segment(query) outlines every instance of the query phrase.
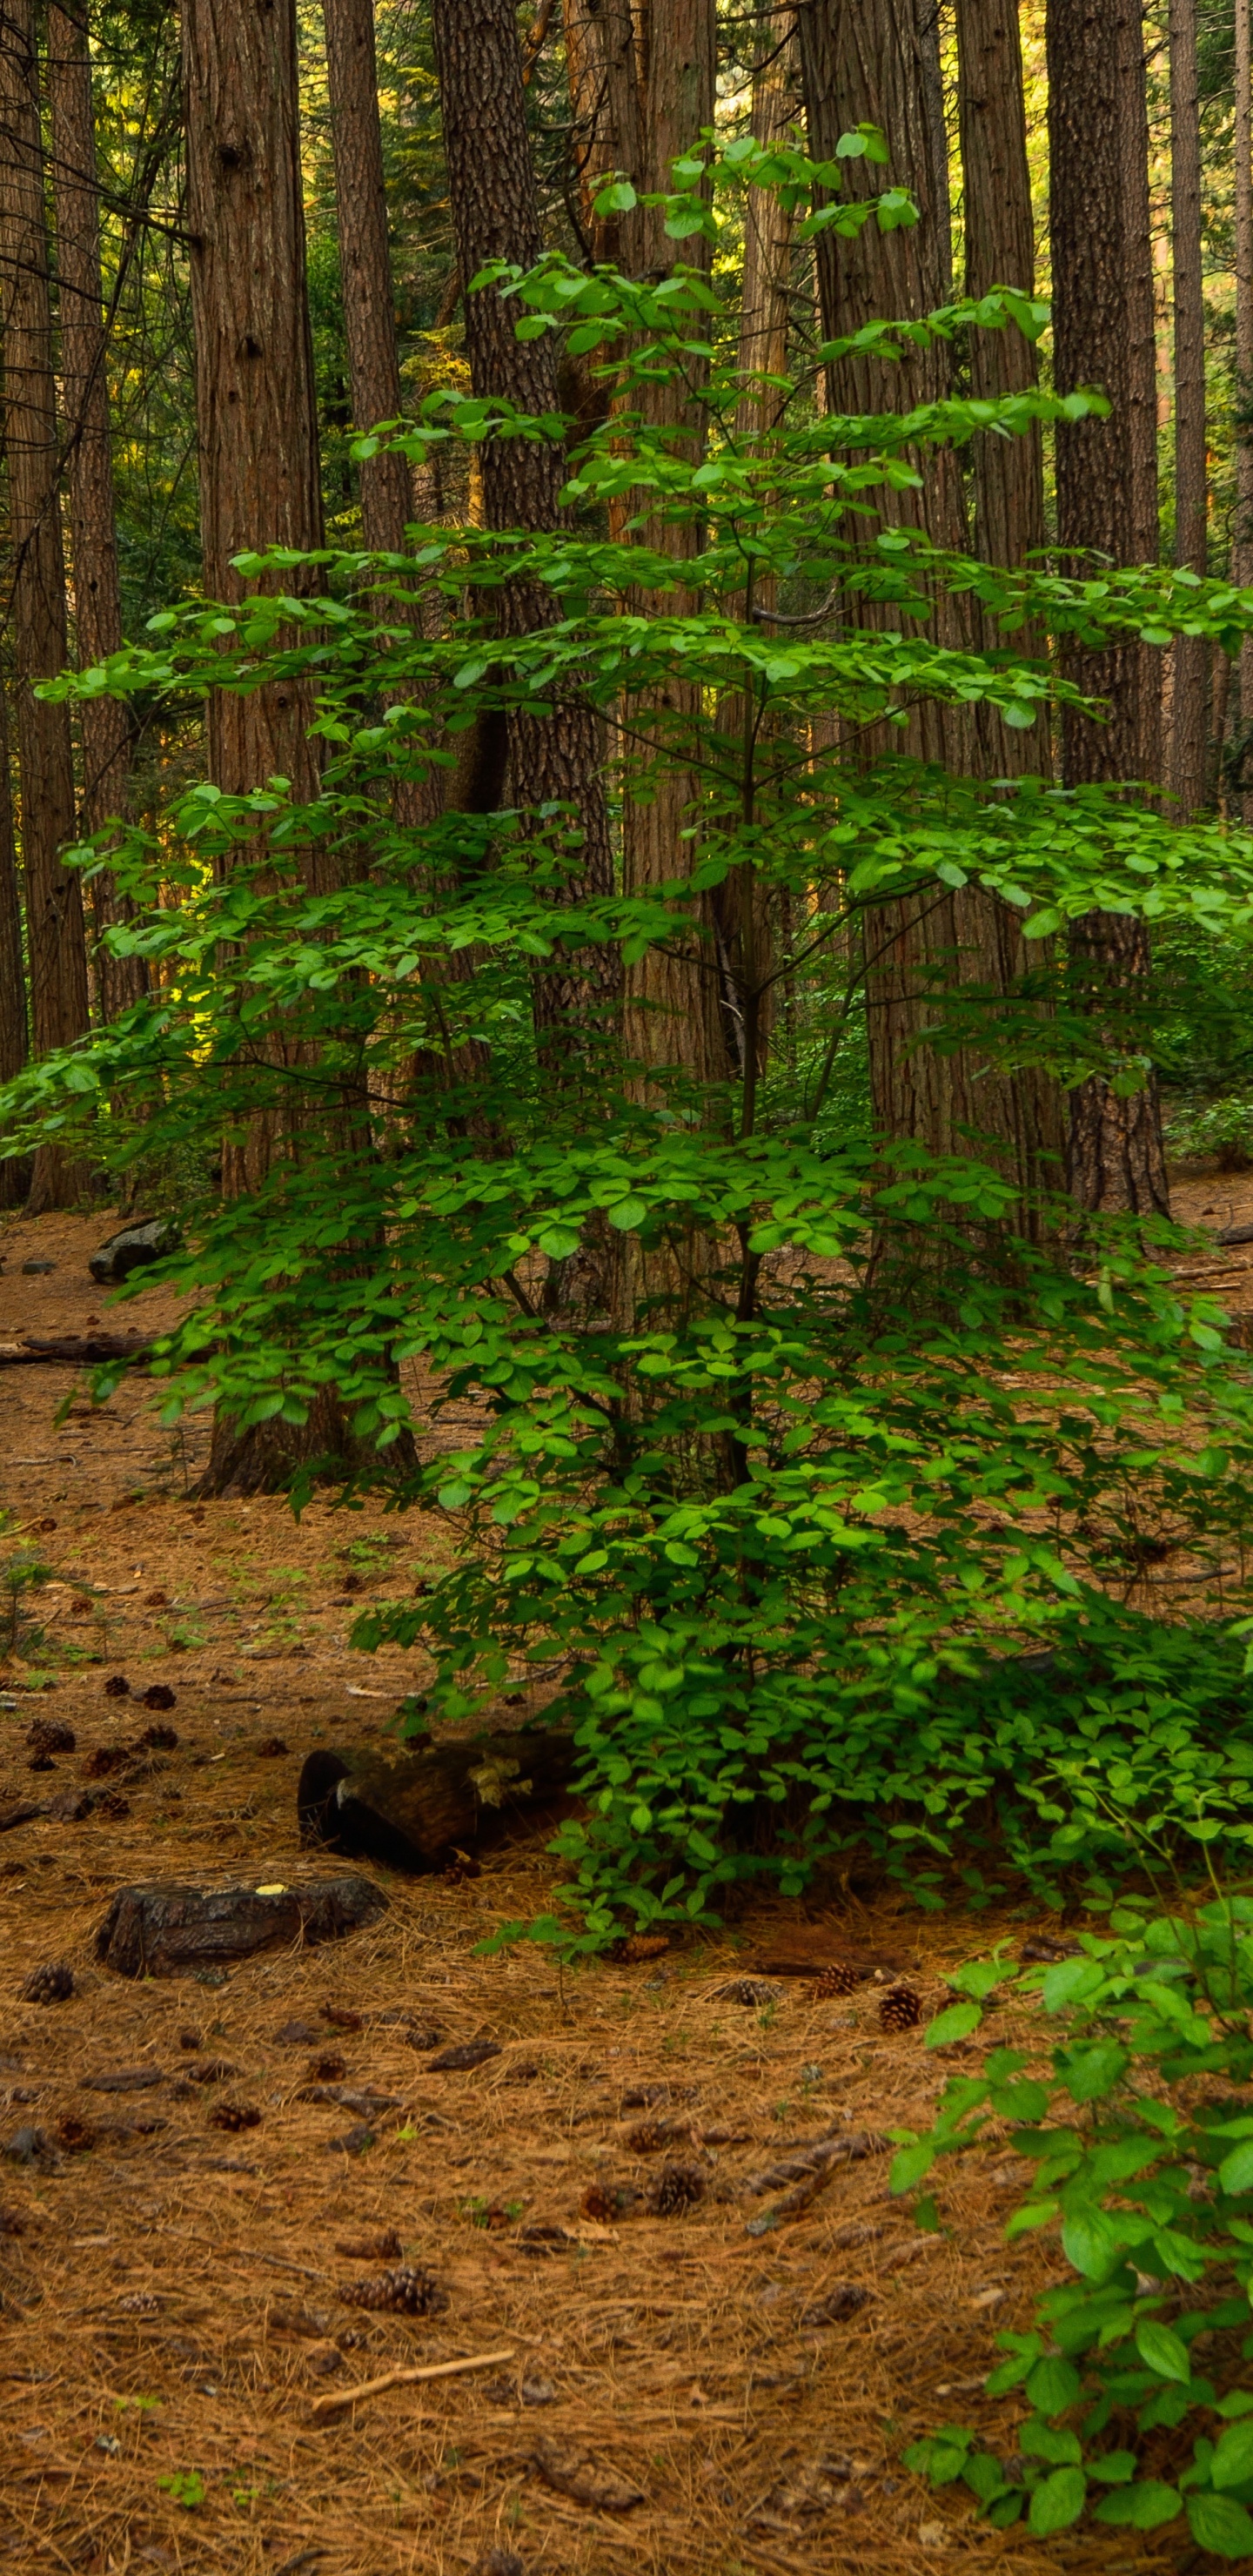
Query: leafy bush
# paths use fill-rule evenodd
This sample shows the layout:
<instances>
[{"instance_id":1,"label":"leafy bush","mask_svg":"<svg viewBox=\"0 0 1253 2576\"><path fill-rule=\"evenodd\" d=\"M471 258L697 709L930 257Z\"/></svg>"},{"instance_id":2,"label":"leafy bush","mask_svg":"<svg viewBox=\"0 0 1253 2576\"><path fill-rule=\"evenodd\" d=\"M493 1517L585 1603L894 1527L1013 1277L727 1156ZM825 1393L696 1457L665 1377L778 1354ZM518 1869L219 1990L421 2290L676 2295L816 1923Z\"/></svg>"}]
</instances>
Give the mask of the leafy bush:
<instances>
[{"instance_id":1,"label":"leafy bush","mask_svg":"<svg viewBox=\"0 0 1253 2576\"><path fill-rule=\"evenodd\" d=\"M973 2034L987 2004L1035 1997L1063 2024L1045 2077L1025 2072L1046 2049L996 2048L977 2075L949 2079L932 2129L901 2144L891 2178L898 2193L919 2186L943 2154L972 2149L989 2120L1037 2170L1031 2193L1009 2221L1007 2236L1055 2226L1072 2276L1039 2298L1035 2331L997 2337L1006 2357L986 2383L992 2397L1020 2392L1031 2411L1017 2425L1017 2456L1001 2458L967 2425L947 2425L907 2453L907 2464L940 2486L963 2482L998 2528L1020 2519L1042 2540L1082 2520L1149 2532L1185 2516L1195 2543L1222 2558L1253 2556L1253 2354L1253 2038L1253 1899L1237 1895L1204 1905L1192 1918L1117 1910L1110 1936L1083 1935L1079 1955L1007 1976L999 1957L970 1964L950 1981L961 1997L929 2027L928 2044L943 2045Z\"/></svg>"}]
</instances>

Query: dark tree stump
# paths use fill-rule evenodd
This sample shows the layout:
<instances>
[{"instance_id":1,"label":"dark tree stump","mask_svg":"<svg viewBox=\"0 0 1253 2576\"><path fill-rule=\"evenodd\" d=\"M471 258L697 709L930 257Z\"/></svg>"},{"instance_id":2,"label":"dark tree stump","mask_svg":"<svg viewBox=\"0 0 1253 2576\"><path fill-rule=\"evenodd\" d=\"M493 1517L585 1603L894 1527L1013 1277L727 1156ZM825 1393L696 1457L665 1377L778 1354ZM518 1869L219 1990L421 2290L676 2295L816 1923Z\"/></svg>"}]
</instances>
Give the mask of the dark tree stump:
<instances>
[{"instance_id":1,"label":"dark tree stump","mask_svg":"<svg viewBox=\"0 0 1253 2576\"><path fill-rule=\"evenodd\" d=\"M468 1851L502 1837L511 1814L544 1805L567 1789L576 1753L571 1735L537 1731L428 1742L390 1757L372 1750L316 1751L305 1760L296 1797L302 1832L342 1852L371 1857L417 1873L444 1867L455 1851Z\"/></svg>"},{"instance_id":2,"label":"dark tree stump","mask_svg":"<svg viewBox=\"0 0 1253 2576\"><path fill-rule=\"evenodd\" d=\"M209 1890L160 1883L119 1889L95 1940L96 1958L117 1973L131 1977L180 1975L303 1941L307 1947L338 1939L375 1921L389 1903L384 1893L365 1878L349 1875L267 1896L243 1886Z\"/></svg>"}]
</instances>

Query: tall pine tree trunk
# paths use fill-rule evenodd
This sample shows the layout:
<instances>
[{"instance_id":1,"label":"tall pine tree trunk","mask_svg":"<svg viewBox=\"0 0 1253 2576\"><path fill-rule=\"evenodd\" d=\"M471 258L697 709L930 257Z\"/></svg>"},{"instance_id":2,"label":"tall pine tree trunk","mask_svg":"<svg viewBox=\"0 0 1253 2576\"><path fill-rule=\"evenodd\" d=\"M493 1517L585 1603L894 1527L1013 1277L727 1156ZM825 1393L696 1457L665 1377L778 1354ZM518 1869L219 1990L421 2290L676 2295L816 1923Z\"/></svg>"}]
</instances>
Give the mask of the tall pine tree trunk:
<instances>
[{"instance_id":1,"label":"tall pine tree trunk","mask_svg":"<svg viewBox=\"0 0 1253 2576\"><path fill-rule=\"evenodd\" d=\"M24 1068L28 1053L26 982L17 871L6 689L0 684L0 1083L14 1079ZM0 1209L18 1206L27 1192L27 1168L22 1160L0 1161Z\"/></svg>"},{"instance_id":2,"label":"tall pine tree trunk","mask_svg":"<svg viewBox=\"0 0 1253 2576\"><path fill-rule=\"evenodd\" d=\"M62 864L61 853L75 838L76 810L69 707L41 702L34 693L37 682L57 675L68 661L65 579L58 488L58 458L38 71L31 0L7 0L0 31L0 289L2 293L5 443L9 462L14 637L21 808L21 840L34 1049L38 1054L74 1042L88 1026L88 988L80 878ZM31 1213L72 1203L85 1177L56 1146L38 1147L29 1202Z\"/></svg>"},{"instance_id":3,"label":"tall pine tree trunk","mask_svg":"<svg viewBox=\"0 0 1253 2576\"><path fill-rule=\"evenodd\" d=\"M247 548L315 549L323 536L299 145L295 0L252 10L233 0L185 0L182 31L204 586L208 595L233 605L246 589L230 558ZM216 690L208 703L209 775L228 794L246 793L276 773L289 779L297 802L312 802L319 792L319 762L308 732L314 709L305 682L282 677L246 694ZM203 1490L214 1493L283 1488L299 1465L327 1456L351 1460L353 1442L336 1397L319 1397L303 1426L269 1423L240 1433L219 1414ZM224 1186L230 1196L257 1188L275 1163L299 1154L300 1107L285 1116L261 1115L224 1152ZM309 1109L325 1130L340 1114L319 1097L315 1067L277 1035L266 1043L290 1076L293 1099L308 1085ZM331 865L315 839L302 854L306 885L315 893L328 886ZM345 1121L344 1152L360 1150Z\"/></svg>"},{"instance_id":4,"label":"tall pine tree trunk","mask_svg":"<svg viewBox=\"0 0 1253 2576\"><path fill-rule=\"evenodd\" d=\"M1094 549L1116 563L1134 562L1145 503L1136 465L1134 340L1128 326L1127 187L1109 185L1109 173L1124 171L1125 134L1136 115L1126 104L1130 58L1124 13L1103 0L1049 0L1047 21L1055 381L1060 392L1102 383L1112 405L1109 419L1059 424L1056 434L1057 529L1061 549ZM1169 1212L1158 1094L1152 1077L1124 1098L1104 1076L1091 1076L1070 1095L1069 1186L1080 1208L1096 1211ZM1067 711L1062 722L1064 783L1132 780L1144 776L1154 717L1142 690L1144 648L1133 642L1107 651L1067 653L1067 674L1109 704L1104 725ZM1098 912L1085 916L1071 934L1071 967L1076 997L1115 1049L1140 1058L1133 1023L1145 1001L1150 960L1147 931L1129 917Z\"/></svg>"},{"instance_id":5,"label":"tall pine tree trunk","mask_svg":"<svg viewBox=\"0 0 1253 2576\"><path fill-rule=\"evenodd\" d=\"M1236 500L1232 548L1231 578L1244 587L1253 581L1253 7L1250 0L1234 0L1235 56L1235 222ZM1253 635L1244 637L1239 656L1239 685L1236 697L1237 809L1247 824L1253 812Z\"/></svg>"},{"instance_id":6,"label":"tall pine tree trunk","mask_svg":"<svg viewBox=\"0 0 1253 2576\"><path fill-rule=\"evenodd\" d=\"M941 1054L927 1035L942 1014L942 993L972 984L986 994L993 1044L1022 969L1021 945L1000 904L976 890L935 891L877 907L866 917L867 995L872 1107L881 1134L921 1142L938 1155L986 1152L1019 1191L1014 1224L1023 1232L1037 1231L1035 1194L1041 1183L1039 1121L1018 1080L978 1044ZM885 184L907 184L920 204L919 224L882 234L872 222L851 242L824 231L817 247L823 330L831 338L854 332L876 317L914 318L945 301L949 234L947 165L936 166L932 0L817 0L799 19L810 150L815 158L834 159L840 132L865 119L882 127L893 155L888 173L865 161L848 162L851 188L875 194ZM902 409L943 397L949 388L951 356L939 341L896 366L853 356L828 371L828 408L846 414ZM926 451L921 491L883 495L878 504L883 519L923 527L939 546L963 548L967 537L960 465L951 450ZM967 773L979 764L975 729L965 713L930 704L898 740L924 758ZM935 640L962 649L972 642L968 608L940 591L931 628Z\"/></svg>"},{"instance_id":7,"label":"tall pine tree trunk","mask_svg":"<svg viewBox=\"0 0 1253 2576\"><path fill-rule=\"evenodd\" d=\"M325 0L323 7L341 279L354 425L360 434L399 414L401 404L378 93L373 0ZM369 551L402 552L413 503L409 464L405 456L385 448L360 464L362 535Z\"/></svg>"},{"instance_id":8,"label":"tall pine tree trunk","mask_svg":"<svg viewBox=\"0 0 1253 2576\"><path fill-rule=\"evenodd\" d=\"M85 23L52 1L47 14L61 372L68 470L76 642L79 667L91 667L120 649L123 640L100 258L99 199L90 55ZM130 730L125 703L105 695L80 702L83 828L90 834L127 811ZM101 1012L106 1019L141 996L147 982L142 959L114 957L102 946L95 955ZM97 934L131 915L107 873L92 879L91 897Z\"/></svg>"},{"instance_id":9,"label":"tall pine tree trunk","mask_svg":"<svg viewBox=\"0 0 1253 2576\"><path fill-rule=\"evenodd\" d=\"M723 1081L734 1066L726 1003L726 984L713 927L713 907L705 900L696 910L697 929L673 937L627 968L624 1041L628 1057L645 1068L674 1067L699 1087ZM702 692L675 676L662 687L627 700L622 717L628 774L658 764L646 791L624 794L623 873L625 890L633 893L690 875L692 844L682 836L695 816L700 778L681 755L702 721ZM644 0L636 10L636 70L642 117L643 184L649 192L674 190L672 163L714 121L717 33L715 0ZM704 412L681 377L632 396L669 450L694 466L700 462L706 428ZM665 235L663 209L646 209L639 247L643 274L665 276L677 254L692 268L707 273L712 246L699 234L677 246ZM650 515L641 526L641 541L681 565L700 551L701 531L690 519L675 526ZM692 593L678 585L667 595L649 594L650 604L681 617L692 602Z\"/></svg>"},{"instance_id":10,"label":"tall pine tree trunk","mask_svg":"<svg viewBox=\"0 0 1253 2576\"><path fill-rule=\"evenodd\" d=\"M468 281L491 258L532 265L542 250L515 8L510 0L433 0L432 14L451 207L461 275ZM529 813L557 802L574 807L580 838L569 889L576 897L613 891L613 861L603 783L604 751L599 721L587 702L572 696L543 717L510 713L504 728L511 801ZM532 414L560 409L552 340L518 341L514 327L519 308L489 288L466 297L466 349L475 397L503 397ZM484 526L492 530L542 531L561 523L560 493L568 470L561 445L509 437L486 441L481 451ZM579 1028L614 998L617 971L607 948L547 969L536 983L536 1014L541 1043L554 1066ZM498 631L506 639L555 623L560 611L546 587L522 578L505 583L498 594ZM499 801L505 782L500 772L480 790L479 811ZM490 150L484 147L483 100L492 100ZM485 771L491 767L491 736L482 745Z\"/></svg>"},{"instance_id":11,"label":"tall pine tree trunk","mask_svg":"<svg viewBox=\"0 0 1253 2576\"><path fill-rule=\"evenodd\" d=\"M625 173L641 189L645 183L644 110L638 75L631 0L564 0L564 27L572 116L572 143L586 232L593 259L634 275L642 269L646 209L638 208L596 216L593 203L598 181L611 172Z\"/></svg>"},{"instance_id":12,"label":"tall pine tree trunk","mask_svg":"<svg viewBox=\"0 0 1253 2576\"><path fill-rule=\"evenodd\" d=\"M1170 0L1171 182L1176 565L1204 576L1207 569L1207 458L1200 131L1197 44L1197 0ZM1167 783L1177 806L1188 816L1203 804L1207 781L1207 708L1210 650L1205 638L1177 637L1172 648L1172 706Z\"/></svg>"}]
</instances>

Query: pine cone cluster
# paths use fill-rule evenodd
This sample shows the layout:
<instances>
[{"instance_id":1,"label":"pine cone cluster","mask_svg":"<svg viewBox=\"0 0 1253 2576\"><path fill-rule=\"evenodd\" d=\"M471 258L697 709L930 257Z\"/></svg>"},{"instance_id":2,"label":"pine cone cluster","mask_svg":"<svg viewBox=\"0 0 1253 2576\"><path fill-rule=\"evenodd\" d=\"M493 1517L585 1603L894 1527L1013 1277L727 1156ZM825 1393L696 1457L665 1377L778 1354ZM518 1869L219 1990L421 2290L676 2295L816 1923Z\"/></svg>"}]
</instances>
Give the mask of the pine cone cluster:
<instances>
[{"instance_id":1,"label":"pine cone cluster","mask_svg":"<svg viewBox=\"0 0 1253 2576\"><path fill-rule=\"evenodd\" d=\"M447 2295L428 2271L411 2265L404 2265L385 2272L378 2277L344 2285L338 2293L342 2303L369 2310L396 2312L416 2317L443 2312L449 2304Z\"/></svg>"},{"instance_id":2,"label":"pine cone cluster","mask_svg":"<svg viewBox=\"0 0 1253 2576\"><path fill-rule=\"evenodd\" d=\"M916 2028L922 2023L923 2013L921 1998L913 1988L903 1984L892 1988L881 1997L879 2012L881 2026L885 2032L903 2031Z\"/></svg>"},{"instance_id":3,"label":"pine cone cluster","mask_svg":"<svg viewBox=\"0 0 1253 2576\"><path fill-rule=\"evenodd\" d=\"M28 2002L46 2004L67 1999L75 1993L75 1983L72 1969L66 1963L46 1963L34 1970L27 1978L20 1990L21 1999Z\"/></svg>"},{"instance_id":4,"label":"pine cone cluster","mask_svg":"<svg viewBox=\"0 0 1253 2576\"><path fill-rule=\"evenodd\" d=\"M813 1988L814 2001L822 2001L845 1997L854 1993L862 1980L860 1972L846 1962L833 1962L824 1967L817 1976Z\"/></svg>"},{"instance_id":5,"label":"pine cone cluster","mask_svg":"<svg viewBox=\"0 0 1253 2576\"><path fill-rule=\"evenodd\" d=\"M209 2126L232 2134L257 2127L261 2124L262 2114L255 2106L226 2101L216 2105L209 2113Z\"/></svg>"},{"instance_id":6,"label":"pine cone cluster","mask_svg":"<svg viewBox=\"0 0 1253 2576\"><path fill-rule=\"evenodd\" d=\"M707 2185L706 2173L700 2165L669 2162L663 2166L649 2196L649 2207L652 2214L665 2217L677 2215L693 2206L704 2197Z\"/></svg>"}]
</instances>

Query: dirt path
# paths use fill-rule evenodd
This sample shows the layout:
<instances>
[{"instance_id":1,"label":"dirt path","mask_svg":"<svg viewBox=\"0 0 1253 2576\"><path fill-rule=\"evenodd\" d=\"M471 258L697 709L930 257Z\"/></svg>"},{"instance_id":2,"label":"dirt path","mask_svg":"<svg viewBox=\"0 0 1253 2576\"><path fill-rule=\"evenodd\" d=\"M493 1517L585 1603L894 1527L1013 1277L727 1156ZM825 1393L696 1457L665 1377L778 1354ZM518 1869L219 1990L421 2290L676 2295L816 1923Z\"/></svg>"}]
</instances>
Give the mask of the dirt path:
<instances>
[{"instance_id":1,"label":"dirt path","mask_svg":"<svg viewBox=\"0 0 1253 2576\"><path fill-rule=\"evenodd\" d=\"M799 1907L762 1909L741 1934L566 1979L532 1946L490 1961L473 1955L485 1930L542 1909L553 1867L536 1839L459 1886L369 1870L389 1901L380 1923L337 1947L255 1959L220 1981L123 1981L94 1965L93 1936L114 1887L142 1879L257 1886L331 1874L343 1864L300 1850L292 1795L299 1760L312 1743L362 1741L416 1682L414 1658L354 1656L346 1633L364 1597L411 1587L440 1543L431 1529L315 1505L298 1527L280 1502L192 1504L202 1436L171 1445L138 1381L107 1414L54 1419L73 1373L24 1367L0 1373L7 1538L46 1551L55 1582L19 1598L24 1655L5 1668L0 1806L58 1798L96 1771L90 1815L37 1818L0 1836L0 2570L220 2570L243 2576L454 2576L494 2547L517 2553L525 2576L914 2575L976 2560L1009 2574L1168 2569L1170 2539L1039 2543L977 2530L951 2493L931 2499L899 2467L903 2444L940 2420L983 2421L1012 2449L1010 2420L979 2393L1000 2329L1027 2326L1049 2247L1000 2234L1019 2177L992 2157L945 2171L939 2236L919 2236L888 2198L884 2130L922 2122L945 2074L913 2032L883 2032L881 1986L904 1974L932 2011L943 1966L1034 1920L932 1922L894 1898L809 1921ZM109 1310L84 1268L108 1221L51 1218L0 1233L0 1333L78 1331ZM815 2140L863 2138L806 2211L763 2232L751 2177ZM740 1998L746 1968L780 1950L836 1958L851 1948L882 1968L848 1998L820 2004L799 1977ZM508 2353L485 2373L404 2387L319 2418L316 2398L407 2362ZM433 2280L426 2314L392 2312L342 2296L403 2266ZM1186 1184L1207 1223L1249 1221L1253 1186ZM27 1731L36 1714L70 1726L76 1749L32 1776ZM62 1961L75 1973L68 2001L16 2001L30 1971ZM439 2072L433 2055L475 2038L493 2045L476 2069ZM135 1748L153 1722L173 1728L176 1746ZM156 1720L138 1703L156 1685L176 1699ZM102 2091L93 2079L120 2073L152 2080ZM92 1756L129 1746L110 1774Z\"/></svg>"}]
</instances>

